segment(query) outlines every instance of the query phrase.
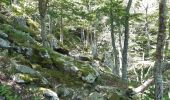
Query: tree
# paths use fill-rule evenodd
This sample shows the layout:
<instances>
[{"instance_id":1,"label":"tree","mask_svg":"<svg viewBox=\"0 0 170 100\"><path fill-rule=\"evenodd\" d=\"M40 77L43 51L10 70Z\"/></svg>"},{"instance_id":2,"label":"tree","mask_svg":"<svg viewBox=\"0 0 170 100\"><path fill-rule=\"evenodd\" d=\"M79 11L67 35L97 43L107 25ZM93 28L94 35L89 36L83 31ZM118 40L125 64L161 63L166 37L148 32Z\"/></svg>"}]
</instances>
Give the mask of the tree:
<instances>
[{"instance_id":1,"label":"tree","mask_svg":"<svg viewBox=\"0 0 170 100\"><path fill-rule=\"evenodd\" d=\"M113 49L114 59L115 65L114 63L115 69L114 71L112 68L112 71L116 73L118 75L119 75L119 71L118 62L118 52L116 48L115 39L114 27L114 23L113 25L114 21L113 17L114 19L113 12L113 2L114 1L110 0L111 5L110 8L110 25L111 31L112 45Z\"/></svg>"},{"instance_id":2,"label":"tree","mask_svg":"<svg viewBox=\"0 0 170 100\"><path fill-rule=\"evenodd\" d=\"M48 46L47 37L46 31L45 20L46 15L47 11L47 5L49 1L50 0L38 0L38 6L40 17L41 30L41 34L43 46L47 47Z\"/></svg>"},{"instance_id":3,"label":"tree","mask_svg":"<svg viewBox=\"0 0 170 100\"><path fill-rule=\"evenodd\" d=\"M162 74L163 64L163 54L165 42L166 32L166 0L160 0L159 5L159 31L157 37L157 41L156 54L156 58L154 67L155 67L154 73L155 89L155 100L162 100L163 98L163 78Z\"/></svg>"},{"instance_id":4,"label":"tree","mask_svg":"<svg viewBox=\"0 0 170 100\"><path fill-rule=\"evenodd\" d=\"M127 71L128 64L127 63L127 56L128 48L129 34L129 17L130 13L129 12L132 4L132 0L129 0L128 3L127 8L126 6L125 20L124 26L125 30L124 35L124 46L122 54L122 80L126 82L127 82L128 79L127 74L128 74Z\"/></svg>"}]
</instances>

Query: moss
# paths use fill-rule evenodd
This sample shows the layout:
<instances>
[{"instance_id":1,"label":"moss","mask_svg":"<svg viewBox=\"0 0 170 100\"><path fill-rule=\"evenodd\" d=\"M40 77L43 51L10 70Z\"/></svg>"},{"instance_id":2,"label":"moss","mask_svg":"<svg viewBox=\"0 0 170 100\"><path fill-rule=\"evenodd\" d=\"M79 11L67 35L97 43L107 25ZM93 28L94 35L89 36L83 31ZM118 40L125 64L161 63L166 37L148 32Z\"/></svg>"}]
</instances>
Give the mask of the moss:
<instances>
[{"instance_id":1,"label":"moss","mask_svg":"<svg viewBox=\"0 0 170 100\"><path fill-rule=\"evenodd\" d=\"M14 42L15 43L19 45L25 46L29 46L29 44L28 40L30 40L28 36L29 36L29 34L21 31L19 31L15 29L13 29L15 28L10 25L6 24L2 24L1 26L0 24L0 29L7 34L8 34L9 38L9 40Z\"/></svg>"},{"instance_id":2,"label":"moss","mask_svg":"<svg viewBox=\"0 0 170 100\"><path fill-rule=\"evenodd\" d=\"M11 21L8 17L0 13L0 23L5 24L12 22Z\"/></svg>"},{"instance_id":3,"label":"moss","mask_svg":"<svg viewBox=\"0 0 170 100\"><path fill-rule=\"evenodd\" d=\"M81 61L77 61L75 60L74 62L75 66L76 66L80 69L81 73L82 71L84 75L88 75L90 73L94 73L95 75L95 72L88 63L83 62Z\"/></svg>"},{"instance_id":4,"label":"moss","mask_svg":"<svg viewBox=\"0 0 170 100\"><path fill-rule=\"evenodd\" d=\"M38 30L38 26L36 22L34 22L30 19L28 19L28 21L29 25L34 27L35 28L29 27L31 28L26 27L22 27L13 22L13 20L12 20L6 16L2 14L0 14L0 23L5 24L9 24L7 25L11 27L10 29L8 26L8 29L3 29L3 28L1 29L5 30L9 32L11 30L12 30L16 29L14 30L16 31L28 33L37 40L39 40L37 35L41 34L40 33ZM11 31L13 32L15 32L13 31Z\"/></svg>"},{"instance_id":5,"label":"moss","mask_svg":"<svg viewBox=\"0 0 170 100\"><path fill-rule=\"evenodd\" d=\"M33 31L38 30L39 26L39 24L31 19L32 18L28 18L27 21L27 23L30 29L31 29L35 30Z\"/></svg>"},{"instance_id":6,"label":"moss","mask_svg":"<svg viewBox=\"0 0 170 100\"><path fill-rule=\"evenodd\" d=\"M74 76L68 73L66 73L59 71L56 69L50 69L43 68L39 69L40 71L43 75L44 76L49 79L49 78L52 79L48 81L52 81L49 83L54 83L52 82L56 81L62 84L67 84L69 86L77 87L81 87L83 85L83 81L77 77Z\"/></svg>"},{"instance_id":7,"label":"moss","mask_svg":"<svg viewBox=\"0 0 170 100\"><path fill-rule=\"evenodd\" d=\"M28 83L40 81L38 77L33 75L27 74L19 74L19 76L20 78Z\"/></svg>"},{"instance_id":8,"label":"moss","mask_svg":"<svg viewBox=\"0 0 170 100\"><path fill-rule=\"evenodd\" d=\"M127 97L121 96L115 93L113 93L111 97L110 96L109 100L129 100Z\"/></svg>"},{"instance_id":9,"label":"moss","mask_svg":"<svg viewBox=\"0 0 170 100\"><path fill-rule=\"evenodd\" d=\"M31 34L29 35L33 37L37 40L38 40L38 36L36 36L40 34L40 32L39 31L31 29L32 28L24 27L20 27L19 25L15 25L13 24L11 25L15 27L14 28L23 32Z\"/></svg>"},{"instance_id":10,"label":"moss","mask_svg":"<svg viewBox=\"0 0 170 100\"><path fill-rule=\"evenodd\" d=\"M125 83L121 80L121 78L108 73L106 74L105 72L104 74L100 74L102 75L98 77L96 81L97 84L100 84L106 86L104 85L117 87L121 89L126 89L127 88Z\"/></svg>"}]
</instances>

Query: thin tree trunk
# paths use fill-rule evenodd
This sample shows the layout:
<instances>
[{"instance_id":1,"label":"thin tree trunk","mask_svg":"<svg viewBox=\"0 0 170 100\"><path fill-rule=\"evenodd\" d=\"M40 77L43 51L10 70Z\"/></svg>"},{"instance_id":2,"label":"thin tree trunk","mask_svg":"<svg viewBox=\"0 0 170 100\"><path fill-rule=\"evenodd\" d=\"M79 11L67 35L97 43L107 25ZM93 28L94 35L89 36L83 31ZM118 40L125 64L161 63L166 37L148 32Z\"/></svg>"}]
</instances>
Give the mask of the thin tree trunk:
<instances>
[{"instance_id":1,"label":"thin tree trunk","mask_svg":"<svg viewBox=\"0 0 170 100\"><path fill-rule=\"evenodd\" d=\"M154 66L155 68L154 73L155 89L155 100L163 100L163 78L162 74L163 62L163 53L165 41L166 33L166 13L165 15L166 9L166 0L161 0L159 4L159 30L157 38L156 56L155 64Z\"/></svg>"},{"instance_id":2,"label":"thin tree trunk","mask_svg":"<svg viewBox=\"0 0 170 100\"><path fill-rule=\"evenodd\" d=\"M129 35L129 17L130 13L129 13L132 2L132 0L129 0L128 3L127 7L126 8L125 23L124 28L125 26L125 34L124 32L125 36L124 34L125 37L124 42L124 46L122 54L122 80L127 83L128 82L128 78L127 73L128 75L127 69L128 65L127 60L128 47Z\"/></svg>"},{"instance_id":3,"label":"thin tree trunk","mask_svg":"<svg viewBox=\"0 0 170 100\"><path fill-rule=\"evenodd\" d=\"M145 54L145 58L149 58L150 56L150 38L148 28L149 28L148 23L148 17L147 19L148 15L148 4L147 2L147 7L145 9L145 32L147 39L147 44L146 48L147 46Z\"/></svg>"},{"instance_id":4,"label":"thin tree trunk","mask_svg":"<svg viewBox=\"0 0 170 100\"><path fill-rule=\"evenodd\" d=\"M84 48L85 42L85 38L84 29L82 27L81 32L81 36L82 48Z\"/></svg>"},{"instance_id":5,"label":"thin tree trunk","mask_svg":"<svg viewBox=\"0 0 170 100\"><path fill-rule=\"evenodd\" d=\"M87 49L89 45L89 36L90 32L89 34L90 30L87 30L86 38L85 43L85 49Z\"/></svg>"},{"instance_id":6,"label":"thin tree trunk","mask_svg":"<svg viewBox=\"0 0 170 100\"><path fill-rule=\"evenodd\" d=\"M92 52L93 58L98 58L97 45L97 40L96 31L95 29L93 34L93 38L92 42L93 40L92 45Z\"/></svg>"},{"instance_id":7,"label":"thin tree trunk","mask_svg":"<svg viewBox=\"0 0 170 100\"><path fill-rule=\"evenodd\" d=\"M61 11L60 22L60 41L63 46L64 35L63 37L63 9L61 7Z\"/></svg>"},{"instance_id":8,"label":"thin tree trunk","mask_svg":"<svg viewBox=\"0 0 170 100\"><path fill-rule=\"evenodd\" d=\"M119 35L119 40L118 38L119 44L119 50L118 48L119 56L119 74L121 78L122 76L122 70L121 72L122 68L122 37L121 33L122 35L121 27L120 25L118 29L119 33L118 31Z\"/></svg>"},{"instance_id":9,"label":"thin tree trunk","mask_svg":"<svg viewBox=\"0 0 170 100\"><path fill-rule=\"evenodd\" d=\"M113 73L119 76L119 67L118 60L119 62L118 57L118 52L116 48L115 39L114 27L113 23L113 19L114 15L113 17L112 6L112 0L111 0L111 4L110 13L110 22L111 32L112 44L113 50L114 62L114 66L112 70L112 74Z\"/></svg>"},{"instance_id":10,"label":"thin tree trunk","mask_svg":"<svg viewBox=\"0 0 170 100\"><path fill-rule=\"evenodd\" d=\"M52 34L52 19L50 15L48 16L49 18L49 34Z\"/></svg>"}]
</instances>

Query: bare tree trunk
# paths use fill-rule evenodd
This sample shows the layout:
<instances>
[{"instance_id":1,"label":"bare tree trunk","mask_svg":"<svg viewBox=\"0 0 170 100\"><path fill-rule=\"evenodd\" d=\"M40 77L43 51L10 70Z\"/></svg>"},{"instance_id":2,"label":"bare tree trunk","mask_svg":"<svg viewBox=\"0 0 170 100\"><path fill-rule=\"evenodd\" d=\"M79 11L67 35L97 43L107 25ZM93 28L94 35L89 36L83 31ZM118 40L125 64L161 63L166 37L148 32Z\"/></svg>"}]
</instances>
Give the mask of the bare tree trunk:
<instances>
[{"instance_id":1,"label":"bare tree trunk","mask_svg":"<svg viewBox=\"0 0 170 100\"><path fill-rule=\"evenodd\" d=\"M124 28L125 26L125 34L124 32L125 36L124 34L125 37L124 42L124 46L122 54L122 80L127 83L128 82L128 78L127 73L128 75L127 68L128 67L127 60L128 47L129 35L129 17L130 13L129 13L132 2L132 0L129 0L128 3L127 7L126 8L125 23Z\"/></svg>"},{"instance_id":2,"label":"bare tree trunk","mask_svg":"<svg viewBox=\"0 0 170 100\"><path fill-rule=\"evenodd\" d=\"M85 35L83 27L81 30L81 36L82 48L84 48L85 42Z\"/></svg>"},{"instance_id":3,"label":"bare tree trunk","mask_svg":"<svg viewBox=\"0 0 170 100\"><path fill-rule=\"evenodd\" d=\"M162 74L163 64L163 53L165 41L166 33L166 0L161 0L159 4L159 30L157 38L156 56L156 58L154 67L155 67L154 73L155 89L155 100L163 100L163 78Z\"/></svg>"},{"instance_id":4,"label":"bare tree trunk","mask_svg":"<svg viewBox=\"0 0 170 100\"><path fill-rule=\"evenodd\" d=\"M116 44L114 43L116 43L115 38L114 27L113 23L113 19L114 15L113 17L112 4L112 0L110 0L111 2L110 15L110 22L111 32L112 44L113 50L113 54L114 58L113 56L114 60L114 66L112 70L112 74L113 73L119 76L120 76L119 73L119 67L118 60L119 62L118 57L118 52L116 48Z\"/></svg>"},{"instance_id":5,"label":"bare tree trunk","mask_svg":"<svg viewBox=\"0 0 170 100\"><path fill-rule=\"evenodd\" d=\"M50 15L48 16L49 18L49 34L52 34L52 19Z\"/></svg>"},{"instance_id":6,"label":"bare tree trunk","mask_svg":"<svg viewBox=\"0 0 170 100\"><path fill-rule=\"evenodd\" d=\"M94 30L92 44L92 52L93 58L98 58L97 45L97 41L96 30Z\"/></svg>"},{"instance_id":7,"label":"bare tree trunk","mask_svg":"<svg viewBox=\"0 0 170 100\"><path fill-rule=\"evenodd\" d=\"M64 35L63 37L63 9L61 7L61 11L60 22L60 41L63 46Z\"/></svg>"},{"instance_id":8,"label":"bare tree trunk","mask_svg":"<svg viewBox=\"0 0 170 100\"><path fill-rule=\"evenodd\" d=\"M145 32L147 39L147 44L146 48L147 46L145 54L145 58L149 58L150 56L150 38L149 33L148 29L149 31L148 27L149 29L148 22L148 17L147 19L148 15L148 2L147 5L145 9Z\"/></svg>"},{"instance_id":9,"label":"bare tree trunk","mask_svg":"<svg viewBox=\"0 0 170 100\"><path fill-rule=\"evenodd\" d=\"M122 68L122 37L121 33L122 35L121 27L120 25L118 29L119 33L118 31L119 35L119 40L118 38L119 44L119 50L118 48L119 56L119 74L121 78L122 76L122 70L121 72Z\"/></svg>"},{"instance_id":10,"label":"bare tree trunk","mask_svg":"<svg viewBox=\"0 0 170 100\"><path fill-rule=\"evenodd\" d=\"M88 28L86 35L85 45L85 49L87 49L89 45L89 38L90 32L89 34L90 30Z\"/></svg>"}]
</instances>

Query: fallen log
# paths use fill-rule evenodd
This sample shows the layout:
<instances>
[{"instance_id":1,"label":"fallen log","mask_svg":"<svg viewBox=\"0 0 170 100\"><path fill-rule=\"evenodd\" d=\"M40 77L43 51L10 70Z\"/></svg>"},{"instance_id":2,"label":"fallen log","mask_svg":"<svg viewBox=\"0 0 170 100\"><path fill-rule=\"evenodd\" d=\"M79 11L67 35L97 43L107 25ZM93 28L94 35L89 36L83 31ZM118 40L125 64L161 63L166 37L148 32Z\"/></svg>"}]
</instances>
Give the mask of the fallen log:
<instances>
[{"instance_id":1,"label":"fallen log","mask_svg":"<svg viewBox=\"0 0 170 100\"><path fill-rule=\"evenodd\" d=\"M152 77L150 78L144 82L144 83L136 88L133 89L133 93L132 94L134 95L139 93L143 93L146 89L154 83L154 78ZM170 61L168 61L164 62L164 64L163 73L168 70L170 69Z\"/></svg>"}]
</instances>

